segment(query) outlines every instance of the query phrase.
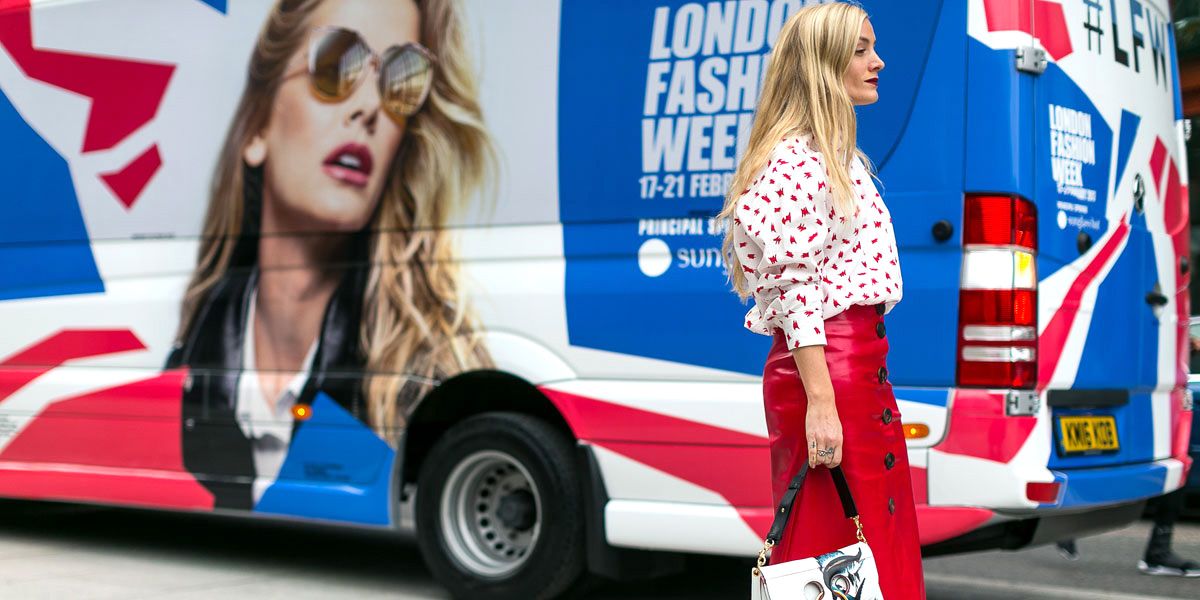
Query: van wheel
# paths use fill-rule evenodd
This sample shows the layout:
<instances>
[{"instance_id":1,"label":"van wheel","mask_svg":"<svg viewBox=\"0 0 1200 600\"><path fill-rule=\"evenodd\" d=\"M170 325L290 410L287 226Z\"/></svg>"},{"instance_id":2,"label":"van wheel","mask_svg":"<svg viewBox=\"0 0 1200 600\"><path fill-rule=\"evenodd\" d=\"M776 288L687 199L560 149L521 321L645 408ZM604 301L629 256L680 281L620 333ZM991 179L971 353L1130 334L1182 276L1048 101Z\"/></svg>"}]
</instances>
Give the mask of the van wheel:
<instances>
[{"instance_id":1,"label":"van wheel","mask_svg":"<svg viewBox=\"0 0 1200 600\"><path fill-rule=\"evenodd\" d=\"M565 434L538 419L514 413L488 413L468 419L450 429L433 445L419 473L415 511L418 543L424 559L437 580L457 598L532 600L555 598L583 575L585 563L584 515L580 484L572 457L573 442Z\"/></svg>"}]
</instances>

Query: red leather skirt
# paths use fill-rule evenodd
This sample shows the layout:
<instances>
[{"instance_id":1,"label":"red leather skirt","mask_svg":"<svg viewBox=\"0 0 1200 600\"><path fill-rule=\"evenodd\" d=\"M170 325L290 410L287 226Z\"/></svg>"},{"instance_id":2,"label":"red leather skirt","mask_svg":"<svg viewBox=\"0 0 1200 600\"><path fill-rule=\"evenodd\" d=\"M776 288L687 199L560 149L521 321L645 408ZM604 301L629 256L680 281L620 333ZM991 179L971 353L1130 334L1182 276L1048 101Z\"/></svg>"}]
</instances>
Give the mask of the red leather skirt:
<instances>
[{"instance_id":1,"label":"red leather skirt","mask_svg":"<svg viewBox=\"0 0 1200 600\"><path fill-rule=\"evenodd\" d=\"M887 378L886 361L888 346L882 312L875 306L855 306L825 321L827 343L825 351L844 437L842 466L861 517L865 536L874 553L878 567L882 592L887 600L925 599L924 583L917 526L907 452L896 402ZM790 480L807 457L805 426L807 400L795 363L782 335L777 332L764 369L764 397L771 452L774 502L779 502ZM828 469L820 468L811 471L795 503L785 534L772 553L772 564L823 554L857 542L853 522L845 517Z\"/></svg>"}]
</instances>

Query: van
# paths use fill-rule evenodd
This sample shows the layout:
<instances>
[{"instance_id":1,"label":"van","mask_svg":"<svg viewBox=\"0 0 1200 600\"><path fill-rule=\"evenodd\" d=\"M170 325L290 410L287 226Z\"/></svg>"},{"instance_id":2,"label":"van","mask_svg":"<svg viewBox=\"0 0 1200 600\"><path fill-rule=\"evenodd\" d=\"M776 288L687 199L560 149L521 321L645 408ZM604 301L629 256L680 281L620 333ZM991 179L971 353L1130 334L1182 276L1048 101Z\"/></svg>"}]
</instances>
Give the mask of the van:
<instances>
[{"instance_id":1,"label":"van","mask_svg":"<svg viewBox=\"0 0 1200 600\"><path fill-rule=\"evenodd\" d=\"M306 520L414 532L430 571L456 596L548 599L580 584L588 574L643 577L678 567L684 553L752 556L773 518L760 372L770 341L740 327L745 309L730 292L719 245L726 225L715 220L748 133L773 41L802 0L424 0L415 3L368 0L1 0L0 5L0 211L0 496ZM1123 526L1137 518L1146 500L1181 487L1189 467L1190 398L1185 388L1189 275L1186 138L1168 2L1072 0L866 1L885 62L879 103L859 109L859 144L876 166L900 248L905 298L889 316L891 377L907 442L925 554L1028 546Z\"/></svg>"}]
</instances>

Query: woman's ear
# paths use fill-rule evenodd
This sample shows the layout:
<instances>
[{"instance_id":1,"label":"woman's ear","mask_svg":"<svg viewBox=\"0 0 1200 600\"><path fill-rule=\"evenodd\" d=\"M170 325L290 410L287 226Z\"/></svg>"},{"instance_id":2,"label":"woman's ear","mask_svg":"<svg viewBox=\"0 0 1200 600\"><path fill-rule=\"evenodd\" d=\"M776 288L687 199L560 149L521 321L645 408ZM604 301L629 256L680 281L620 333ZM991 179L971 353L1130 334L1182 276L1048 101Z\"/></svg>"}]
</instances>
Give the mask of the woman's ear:
<instances>
[{"instance_id":1,"label":"woman's ear","mask_svg":"<svg viewBox=\"0 0 1200 600\"><path fill-rule=\"evenodd\" d=\"M264 138L260 135L254 135L243 150L243 159L248 166L255 168L262 166L265 160L267 153L267 145Z\"/></svg>"}]
</instances>

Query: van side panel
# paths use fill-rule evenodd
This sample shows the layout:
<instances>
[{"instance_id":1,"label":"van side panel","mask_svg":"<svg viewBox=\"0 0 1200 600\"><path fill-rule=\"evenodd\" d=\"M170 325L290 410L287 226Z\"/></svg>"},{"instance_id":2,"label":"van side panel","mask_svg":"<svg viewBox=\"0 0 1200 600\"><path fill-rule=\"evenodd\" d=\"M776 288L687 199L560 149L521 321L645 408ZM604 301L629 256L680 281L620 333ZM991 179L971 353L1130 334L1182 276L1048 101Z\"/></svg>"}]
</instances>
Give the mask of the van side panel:
<instances>
[{"instance_id":1,"label":"van side panel","mask_svg":"<svg viewBox=\"0 0 1200 600\"><path fill-rule=\"evenodd\" d=\"M874 18L882 58L888 63L881 75L881 102L860 109L859 137L864 150L877 162L882 192L892 214L897 242L903 253L901 264L904 281L904 299L888 316L889 344L889 370L895 386L946 388L954 383L961 243L962 201L964 157L963 136L967 126L962 95L967 75L964 48L967 7L958 2L882 3L869 8L873 15L885 10L896 11ZM907 89L895 90L909 70L919 77L909 99L901 94ZM899 41L907 28L919 31L928 41L901 46ZM943 242L934 238L933 227L943 220L953 229L953 237ZM876 129L881 122L905 123L892 146L886 129ZM930 19L929 24L908 13L911 9Z\"/></svg>"}]
</instances>

